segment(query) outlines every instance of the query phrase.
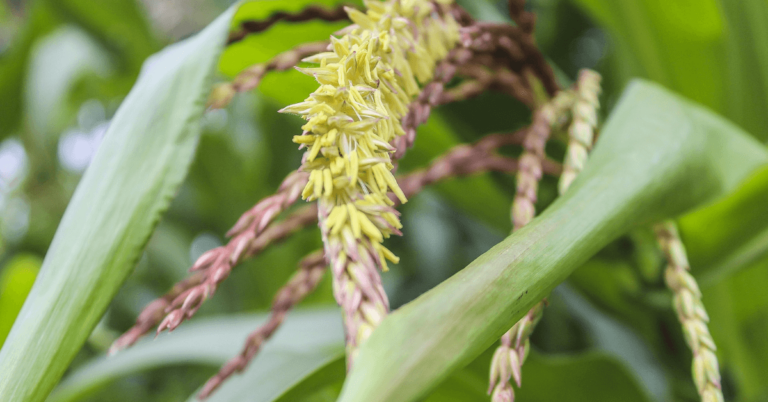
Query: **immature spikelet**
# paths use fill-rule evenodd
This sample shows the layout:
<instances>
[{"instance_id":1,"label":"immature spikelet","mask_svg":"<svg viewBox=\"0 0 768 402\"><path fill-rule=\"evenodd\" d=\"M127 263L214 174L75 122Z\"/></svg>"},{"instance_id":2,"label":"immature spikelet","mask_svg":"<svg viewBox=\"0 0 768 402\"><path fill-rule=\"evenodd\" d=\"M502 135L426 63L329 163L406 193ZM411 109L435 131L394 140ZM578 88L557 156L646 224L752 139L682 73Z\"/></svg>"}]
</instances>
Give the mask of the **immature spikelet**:
<instances>
[{"instance_id":1,"label":"immature spikelet","mask_svg":"<svg viewBox=\"0 0 768 402\"><path fill-rule=\"evenodd\" d=\"M707 327L709 319L701 299L701 294L696 281L688 271L690 269L685 248L678 234L676 225L669 221L656 225L655 229L658 241L666 257L668 264L665 274L665 280L667 285L673 292L674 307L682 326L686 341L693 353L692 373L695 384L703 402L723 402L718 360L715 354L716 347Z\"/></svg>"},{"instance_id":2,"label":"immature spikelet","mask_svg":"<svg viewBox=\"0 0 768 402\"><path fill-rule=\"evenodd\" d=\"M535 204L537 200L538 184L542 176L542 162L545 156L545 147L550 135L552 126L556 124L572 105L574 97L572 91L561 91L551 100L539 108L535 113L530 127L523 144L524 151L520 158L520 167L516 179L516 193L512 206L511 217L515 231L523 227L533 219L536 213Z\"/></svg>"},{"instance_id":3,"label":"immature spikelet","mask_svg":"<svg viewBox=\"0 0 768 402\"><path fill-rule=\"evenodd\" d=\"M390 143L397 137L405 134L401 122L410 102L420 91L418 83L431 79L437 61L445 57L458 40L458 25L447 12L439 15L435 2L424 0L393 0L385 2L367 1L368 12L346 9L353 23L341 38L332 37L329 51L304 59L319 66L299 70L316 78L321 86L303 102L287 107L281 111L301 115L306 121L303 135L293 137L295 142L306 148L302 168L311 174L302 195L305 200L318 200L318 213L326 254L334 279L334 294L344 312L349 364L357 348L388 313L388 303L376 268L387 269L386 260L397 262L398 258L382 245L383 240L393 234L400 234L401 223L387 193L392 191L402 203L407 200L392 174L391 154L395 149Z\"/></svg>"},{"instance_id":4,"label":"immature spikelet","mask_svg":"<svg viewBox=\"0 0 768 402\"><path fill-rule=\"evenodd\" d=\"M540 132L532 132L534 141L527 141L526 150L521 161L526 161L529 166L521 166L518 176L518 191L513 208L513 221L517 230L532 220L535 213L534 205L536 198L536 192L541 174L541 161L544 155L545 135L549 133L547 129L565 114L569 107L572 113L572 120L569 129L569 142L566 154L565 165L558 186L559 193L563 195L575 178L585 165L592 143L597 122L596 112L599 107L600 75L590 70L581 70L575 93L568 91L561 92L549 105L545 105L535 118L532 130L540 123ZM514 391L509 382L512 378L520 388L522 380L522 365L530 350L530 336L542 317L546 301L542 300L531 308L508 332L504 334L492 360L489 391L492 395L492 402L514 402ZM544 127L545 122L550 125Z\"/></svg>"},{"instance_id":5,"label":"immature spikelet","mask_svg":"<svg viewBox=\"0 0 768 402\"><path fill-rule=\"evenodd\" d=\"M572 122L568 130L569 140L563 171L557 188L562 195L578 174L582 171L587 160L587 155L592 146L594 139L594 132L597 126L597 111L599 107L599 97L601 76L592 70L585 69L580 72L576 88L576 98L572 108Z\"/></svg>"}]
</instances>

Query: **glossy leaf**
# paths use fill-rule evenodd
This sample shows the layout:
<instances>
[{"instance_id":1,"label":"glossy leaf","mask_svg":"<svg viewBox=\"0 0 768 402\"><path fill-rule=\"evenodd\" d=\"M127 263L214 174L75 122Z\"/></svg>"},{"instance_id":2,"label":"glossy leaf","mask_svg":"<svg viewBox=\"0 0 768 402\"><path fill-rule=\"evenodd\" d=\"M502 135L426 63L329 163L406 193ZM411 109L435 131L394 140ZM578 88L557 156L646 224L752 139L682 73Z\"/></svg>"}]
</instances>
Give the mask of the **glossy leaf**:
<instances>
[{"instance_id":1,"label":"glossy leaf","mask_svg":"<svg viewBox=\"0 0 768 402\"><path fill-rule=\"evenodd\" d=\"M569 191L529 225L504 240L457 274L387 317L363 346L346 382L340 401L413 401L427 394L430 389L493 343L536 302L610 241L636 226L674 216L733 190L746 176L768 160L767 151L735 126L704 109L680 98L653 84L637 81L629 88L605 125L589 163Z\"/></svg>"},{"instance_id":2,"label":"glossy leaf","mask_svg":"<svg viewBox=\"0 0 768 402\"><path fill-rule=\"evenodd\" d=\"M163 51L146 62L139 80L114 117L105 138L70 203L43 264L40 274L0 354L0 394L11 400L39 401L44 399L57 382L104 312L107 306L138 259L148 238L185 176L196 147L202 116L220 52L225 43L233 8L198 35Z\"/></svg>"}]
</instances>

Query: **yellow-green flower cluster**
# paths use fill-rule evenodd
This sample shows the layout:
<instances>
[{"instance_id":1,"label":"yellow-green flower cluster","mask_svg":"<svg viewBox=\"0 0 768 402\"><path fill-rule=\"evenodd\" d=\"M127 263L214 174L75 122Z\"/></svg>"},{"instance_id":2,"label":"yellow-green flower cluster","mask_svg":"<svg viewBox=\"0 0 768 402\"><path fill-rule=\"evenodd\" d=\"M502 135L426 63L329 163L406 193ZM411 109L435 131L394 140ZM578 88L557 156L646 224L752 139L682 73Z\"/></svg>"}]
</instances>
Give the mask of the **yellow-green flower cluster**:
<instances>
[{"instance_id":1,"label":"yellow-green flower cluster","mask_svg":"<svg viewBox=\"0 0 768 402\"><path fill-rule=\"evenodd\" d=\"M393 139L405 134L401 122L411 101L420 91L419 84L431 79L436 65L459 40L458 25L449 14L438 12L436 4L450 1L406 0L366 1L367 12L348 8L347 13L354 24L343 31L340 38L332 37L328 51L303 60L319 66L298 70L315 78L321 86L303 102L287 107L281 111L301 115L306 121L303 134L292 139L306 149L302 169L311 173L302 195L307 201L318 200L320 223L325 244L326 254L334 273L334 287L337 300L344 308L348 343L354 349L387 314L388 305L375 268L387 269L386 260L397 262L397 258L381 242L392 234L399 234L401 224L387 192L392 192L402 203L407 200L392 174Z\"/></svg>"}]
</instances>

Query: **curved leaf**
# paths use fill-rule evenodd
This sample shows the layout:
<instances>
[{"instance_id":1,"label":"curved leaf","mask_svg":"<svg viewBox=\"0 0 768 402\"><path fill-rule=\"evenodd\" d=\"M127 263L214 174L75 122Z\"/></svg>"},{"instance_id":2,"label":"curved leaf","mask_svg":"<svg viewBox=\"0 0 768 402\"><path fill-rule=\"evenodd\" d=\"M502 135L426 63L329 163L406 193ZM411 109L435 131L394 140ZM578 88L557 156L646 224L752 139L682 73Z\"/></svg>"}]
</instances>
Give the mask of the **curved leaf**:
<instances>
[{"instance_id":1,"label":"curved leaf","mask_svg":"<svg viewBox=\"0 0 768 402\"><path fill-rule=\"evenodd\" d=\"M266 320L266 314L220 318L193 321L170 334L164 334L154 340L146 339L129 349L110 357L102 357L80 368L67 377L49 398L50 402L76 401L91 389L116 378L152 368L182 363L192 363L219 366L238 354L247 335ZM267 393L266 387L274 388L273 393L279 393L290 387L297 379L284 371L284 366L294 364L305 371L317 369L312 363L319 358L333 359L343 352L343 335L340 315L337 309L293 311L275 335L270 340L244 374L235 376L208 400L228 400L221 397L233 392L230 383L241 382L246 378L252 400L272 401L266 398L257 399L255 395ZM273 375L266 377L264 373Z\"/></svg>"},{"instance_id":2,"label":"curved leaf","mask_svg":"<svg viewBox=\"0 0 768 402\"><path fill-rule=\"evenodd\" d=\"M112 298L137 261L148 238L185 176L196 146L200 129L199 120L203 113L220 52L226 40L230 19L234 12L233 7L198 35L163 51L146 62L136 85L117 112L93 161L83 177L67 209L32 290L0 354L0 395L10 400L41 401L47 396L97 323Z\"/></svg>"},{"instance_id":3,"label":"curved leaf","mask_svg":"<svg viewBox=\"0 0 768 402\"><path fill-rule=\"evenodd\" d=\"M501 242L460 272L386 318L361 349L344 387L340 401L387 401L410 402L424 396L430 389L493 343L534 304L561 282L576 268L612 240L636 226L674 216L732 190L749 173L768 160L767 151L738 128L706 110L679 98L654 84L636 82L629 88L606 124L588 165L567 193L530 224Z\"/></svg>"}]
</instances>

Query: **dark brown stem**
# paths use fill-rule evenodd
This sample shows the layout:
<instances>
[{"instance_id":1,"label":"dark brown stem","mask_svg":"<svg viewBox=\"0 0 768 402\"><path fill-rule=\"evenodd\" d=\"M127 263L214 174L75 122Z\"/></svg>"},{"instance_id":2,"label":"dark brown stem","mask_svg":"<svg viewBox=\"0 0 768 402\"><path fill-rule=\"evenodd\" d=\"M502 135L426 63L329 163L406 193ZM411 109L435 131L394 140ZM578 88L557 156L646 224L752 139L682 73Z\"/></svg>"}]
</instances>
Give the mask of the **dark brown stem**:
<instances>
[{"instance_id":1,"label":"dark brown stem","mask_svg":"<svg viewBox=\"0 0 768 402\"><path fill-rule=\"evenodd\" d=\"M553 97L559 89L554 72L534 41L533 36L520 27L506 24L483 22L478 22L469 26L462 28L462 43L464 47L478 54L485 54L487 61L482 65L489 66L503 66L515 72L519 75L524 75L526 71L531 71L541 81L549 96Z\"/></svg>"},{"instance_id":2,"label":"dark brown stem","mask_svg":"<svg viewBox=\"0 0 768 402\"><path fill-rule=\"evenodd\" d=\"M508 0L510 18L514 21L516 25L522 29L527 35L532 36L535 28L536 17L534 13L526 12L525 9L526 0Z\"/></svg>"},{"instance_id":3,"label":"dark brown stem","mask_svg":"<svg viewBox=\"0 0 768 402\"><path fill-rule=\"evenodd\" d=\"M276 23L283 21L288 22L303 22L313 20L320 20L330 22L349 20L345 8L351 5L341 5L335 8L331 9L324 8L320 6L312 5L296 13L282 12L278 12L263 20L255 20L243 21L240 25L240 29L231 33L228 40L228 45L239 41L251 34L261 32L266 30Z\"/></svg>"},{"instance_id":4,"label":"dark brown stem","mask_svg":"<svg viewBox=\"0 0 768 402\"><path fill-rule=\"evenodd\" d=\"M488 89L495 90L508 94L526 105L530 108L534 108L534 96L526 81L514 72L505 68L499 68L495 71L490 70L483 65L471 63L461 66L458 70L459 75L471 78L474 80L465 82L456 87L444 92L443 96L440 100L440 104L448 103L459 100L467 99L479 95Z\"/></svg>"}]
</instances>

